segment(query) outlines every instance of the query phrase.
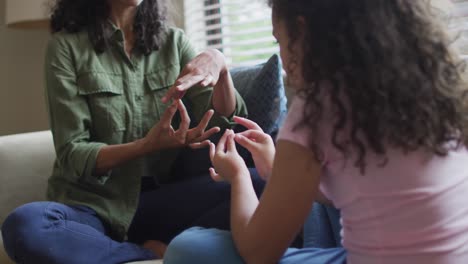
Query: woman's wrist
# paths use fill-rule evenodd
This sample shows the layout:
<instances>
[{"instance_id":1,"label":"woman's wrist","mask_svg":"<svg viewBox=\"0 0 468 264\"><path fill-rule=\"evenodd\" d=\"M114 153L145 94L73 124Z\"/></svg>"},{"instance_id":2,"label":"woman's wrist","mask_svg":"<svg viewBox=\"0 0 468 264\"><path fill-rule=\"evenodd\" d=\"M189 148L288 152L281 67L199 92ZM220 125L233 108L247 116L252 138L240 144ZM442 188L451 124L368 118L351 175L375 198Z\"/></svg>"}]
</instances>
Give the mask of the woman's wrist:
<instances>
[{"instance_id":1,"label":"woman's wrist","mask_svg":"<svg viewBox=\"0 0 468 264\"><path fill-rule=\"evenodd\" d=\"M155 144L151 142L145 137L132 142L133 147L136 154L137 152L138 156L143 156L155 151L156 151L156 147L151 147Z\"/></svg>"},{"instance_id":2,"label":"woman's wrist","mask_svg":"<svg viewBox=\"0 0 468 264\"><path fill-rule=\"evenodd\" d=\"M208 52L212 57L214 62L215 62L219 69L220 78L229 71L226 63L224 54L220 51L216 49L210 49L205 52Z\"/></svg>"}]
</instances>

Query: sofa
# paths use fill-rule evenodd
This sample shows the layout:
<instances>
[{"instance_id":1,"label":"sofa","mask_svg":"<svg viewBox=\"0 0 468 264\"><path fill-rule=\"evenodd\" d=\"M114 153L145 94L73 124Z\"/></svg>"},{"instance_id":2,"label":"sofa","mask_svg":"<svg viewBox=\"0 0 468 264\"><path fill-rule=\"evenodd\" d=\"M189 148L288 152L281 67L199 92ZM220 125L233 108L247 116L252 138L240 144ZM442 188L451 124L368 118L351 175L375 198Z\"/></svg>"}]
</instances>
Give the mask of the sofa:
<instances>
[{"instance_id":1,"label":"sofa","mask_svg":"<svg viewBox=\"0 0 468 264\"><path fill-rule=\"evenodd\" d=\"M0 136L0 225L14 208L26 203L44 200L47 180L51 173L55 156L51 131L40 131L36 132L4 136ZM231 71L234 83L239 92L245 100L249 111L249 118L259 123L266 132L274 135L277 131L286 114L286 106L287 102L284 90L280 60L278 56L274 55L264 64L248 67L236 68ZM0 237L0 263L5 264L13 263L6 254ZM137 262L134 263L162 263L161 260Z\"/></svg>"}]
</instances>

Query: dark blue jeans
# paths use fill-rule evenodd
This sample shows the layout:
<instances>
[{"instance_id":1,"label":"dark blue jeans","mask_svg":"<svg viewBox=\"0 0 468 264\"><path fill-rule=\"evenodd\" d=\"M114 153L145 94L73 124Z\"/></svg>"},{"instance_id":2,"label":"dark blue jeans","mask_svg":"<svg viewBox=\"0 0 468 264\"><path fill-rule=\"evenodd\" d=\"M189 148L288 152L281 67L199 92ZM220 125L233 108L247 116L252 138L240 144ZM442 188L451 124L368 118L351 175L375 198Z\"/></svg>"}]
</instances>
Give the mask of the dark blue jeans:
<instances>
[{"instance_id":1,"label":"dark blue jeans","mask_svg":"<svg viewBox=\"0 0 468 264\"><path fill-rule=\"evenodd\" d=\"M163 185L154 189L145 190L141 195L138 209L128 233L128 241L120 242L112 240L108 235L108 229L94 211L87 207L66 205L52 202L36 202L24 205L14 210L3 223L2 232L5 248L9 256L18 263L77 264L104 264L123 263L132 261L153 259L158 258L154 254L138 245L146 240L159 240L167 243L173 238L184 230L193 226L211 227L228 230L229 228L230 186L226 183L214 183L209 176L205 175L175 183ZM258 195L263 190L264 182L256 176L252 176L254 185Z\"/></svg>"}]
</instances>

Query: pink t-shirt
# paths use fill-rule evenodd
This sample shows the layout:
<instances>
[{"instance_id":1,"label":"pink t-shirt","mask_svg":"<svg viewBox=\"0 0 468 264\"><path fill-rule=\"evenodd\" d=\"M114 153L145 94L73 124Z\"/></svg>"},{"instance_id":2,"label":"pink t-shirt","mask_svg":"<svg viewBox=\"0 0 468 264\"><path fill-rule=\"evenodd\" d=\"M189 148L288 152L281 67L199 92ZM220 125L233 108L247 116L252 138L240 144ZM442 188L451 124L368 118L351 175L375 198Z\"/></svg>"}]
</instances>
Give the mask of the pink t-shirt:
<instances>
[{"instance_id":1,"label":"pink t-shirt","mask_svg":"<svg viewBox=\"0 0 468 264\"><path fill-rule=\"evenodd\" d=\"M341 212L343 229L342 234L343 244L348 252L348 264L401 264L408 263L441 264L468 263L468 151L464 148L450 153L445 157L435 156L421 151L407 154L395 149L387 149L388 163L382 168L382 158L367 150L365 176L353 165L356 158L352 153L346 163L344 157L331 143L331 122L320 126L319 140L324 156L320 188ZM304 101L297 96L293 101L287 118L279 133L278 140L287 140L308 147L308 130L304 128L293 131L294 126L302 119Z\"/></svg>"}]
</instances>

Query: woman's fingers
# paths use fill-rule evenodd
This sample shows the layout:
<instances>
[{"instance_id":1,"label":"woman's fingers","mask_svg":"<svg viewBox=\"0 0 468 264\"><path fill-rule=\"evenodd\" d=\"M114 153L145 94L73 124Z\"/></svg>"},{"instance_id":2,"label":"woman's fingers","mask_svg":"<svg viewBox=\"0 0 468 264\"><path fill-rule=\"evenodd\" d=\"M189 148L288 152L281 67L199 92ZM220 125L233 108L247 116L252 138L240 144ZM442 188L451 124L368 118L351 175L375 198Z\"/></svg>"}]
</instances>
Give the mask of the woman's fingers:
<instances>
[{"instance_id":1,"label":"woman's fingers","mask_svg":"<svg viewBox=\"0 0 468 264\"><path fill-rule=\"evenodd\" d=\"M248 119L236 116L233 117L235 118L233 118L235 122L247 128L248 129L256 130L264 132L263 131L263 130L259 125L252 121Z\"/></svg>"},{"instance_id":2,"label":"woman's fingers","mask_svg":"<svg viewBox=\"0 0 468 264\"><path fill-rule=\"evenodd\" d=\"M205 76L201 75L193 75L189 73L177 79L175 83L167 92L162 98L161 100L163 103L167 103L171 99L181 99L187 90L193 86L197 85L199 83L205 79Z\"/></svg>"},{"instance_id":3,"label":"woman's fingers","mask_svg":"<svg viewBox=\"0 0 468 264\"><path fill-rule=\"evenodd\" d=\"M208 139L215 134L219 133L221 129L218 127L214 127L210 129L209 130L204 132L201 136L196 139L195 141L203 141L207 139Z\"/></svg>"},{"instance_id":4,"label":"woman's fingers","mask_svg":"<svg viewBox=\"0 0 468 264\"><path fill-rule=\"evenodd\" d=\"M178 102L174 101L172 105L167 108L162 117L160 120L161 124L163 124L163 127L167 127L166 128L170 126L173 118L178 108Z\"/></svg>"},{"instance_id":5,"label":"woman's fingers","mask_svg":"<svg viewBox=\"0 0 468 264\"><path fill-rule=\"evenodd\" d=\"M188 131L188 130L190 126L190 118L186 108L182 101L183 100L178 100L178 110L180 114L181 118L180 127L179 125L179 130L182 129L182 131Z\"/></svg>"},{"instance_id":6,"label":"woman's fingers","mask_svg":"<svg viewBox=\"0 0 468 264\"><path fill-rule=\"evenodd\" d=\"M205 78L205 76L201 75L193 75L195 76L191 76L176 86L177 91L185 91L194 86L202 82Z\"/></svg>"},{"instance_id":7,"label":"woman's fingers","mask_svg":"<svg viewBox=\"0 0 468 264\"><path fill-rule=\"evenodd\" d=\"M201 130L199 131L203 131L205 130L214 114L214 110L208 110L204 115L202 119L196 128L197 129Z\"/></svg>"},{"instance_id":8,"label":"woman's fingers","mask_svg":"<svg viewBox=\"0 0 468 264\"><path fill-rule=\"evenodd\" d=\"M201 82L201 86L205 87L210 86L213 82L214 78L210 75L209 75Z\"/></svg>"},{"instance_id":9,"label":"woman's fingers","mask_svg":"<svg viewBox=\"0 0 468 264\"><path fill-rule=\"evenodd\" d=\"M210 140L203 140L205 141L190 143L189 146L190 148L195 149L199 149L204 148L209 146Z\"/></svg>"}]
</instances>

